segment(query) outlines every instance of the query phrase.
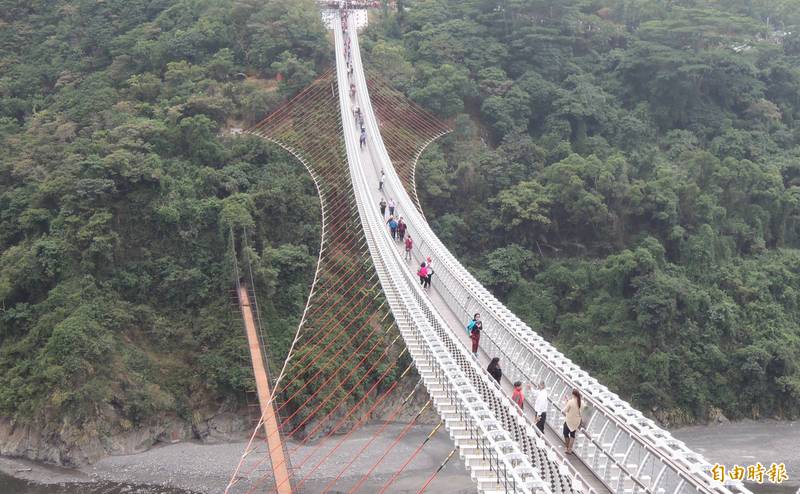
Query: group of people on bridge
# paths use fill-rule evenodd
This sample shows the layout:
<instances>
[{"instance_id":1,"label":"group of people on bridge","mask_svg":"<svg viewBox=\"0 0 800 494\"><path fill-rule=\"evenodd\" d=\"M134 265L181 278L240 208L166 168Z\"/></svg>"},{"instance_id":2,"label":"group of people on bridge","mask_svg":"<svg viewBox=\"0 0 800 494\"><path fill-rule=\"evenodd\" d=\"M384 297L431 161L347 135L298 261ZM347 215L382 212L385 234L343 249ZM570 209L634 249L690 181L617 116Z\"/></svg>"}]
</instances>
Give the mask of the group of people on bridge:
<instances>
[{"instance_id":1,"label":"group of people on bridge","mask_svg":"<svg viewBox=\"0 0 800 494\"><path fill-rule=\"evenodd\" d=\"M392 239L404 246L405 253L404 260L411 261L414 242L403 217L397 214L397 207L393 197L388 200L382 195L379 204L381 216L386 219L387 208L389 214L387 223ZM582 424L581 413L581 395L577 389L573 389L571 398L563 404L562 412L565 416L562 434L565 442L565 454L571 454L576 432ZM540 432L544 435L548 404L548 396L544 381L540 381L534 392L533 401L534 422ZM470 340L473 357L477 360L481 334L483 327L480 314L476 312L466 327L467 334ZM432 260L429 255L420 265L417 274L423 288L430 289L434 272ZM364 126L364 116L359 106L353 102L352 108L355 124L360 127L360 146L362 150L366 143L366 130ZM511 399L524 413L525 399L522 381L515 381L513 385ZM486 371L501 385L502 371L499 357L492 357ZM351 81L353 70L350 47L350 40L346 37L345 56L347 60L348 76ZM385 173L382 169L378 181L378 191L384 193ZM347 11L342 11L342 32L347 35ZM355 99L356 85L351 82L350 89L351 98ZM533 388L529 382L523 386L528 390Z\"/></svg>"},{"instance_id":2,"label":"group of people on bridge","mask_svg":"<svg viewBox=\"0 0 800 494\"><path fill-rule=\"evenodd\" d=\"M410 234L407 234L408 226L403 217L396 213L397 209L394 199L390 198L388 201L382 196L379 203L379 209L382 217L386 218L387 207L389 215L386 223L394 240L404 246L405 250L404 260L410 261L414 242ZM427 284L422 282L423 287L430 286L430 277L433 274L432 267L429 275L427 271L423 274ZM381 171L378 190L382 192L385 180L385 173ZM429 265L432 260L428 256L427 263L423 262L423 265Z\"/></svg>"},{"instance_id":3,"label":"group of people on bridge","mask_svg":"<svg viewBox=\"0 0 800 494\"><path fill-rule=\"evenodd\" d=\"M525 401L525 389L529 390L534 389L533 393L532 404L534 415L534 423L543 435L546 422L548 403L548 393L543 379L535 389L530 383L524 385L521 381L514 381L511 399L519 408L521 413L524 413ZM572 448L574 444L577 430L582 426L581 407L581 395L578 389L573 389L571 396L562 403L562 412L565 416L562 431L565 444L565 454L572 454ZM477 360L480 337L483 325L477 312L465 327L472 344L472 351L473 355ZM492 357L486 371L501 386L503 374L499 357Z\"/></svg>"},{"instance_id":4,"label":"group of people on bridge","mask_svg":"<svg viewBox=\"0 0 800 494\"><path fill-rule=\"evenodd\" d=\"M341 14L342 31L344 36L344 54L346 61L348 80L350 83L350 98L355 101L356 91L356 87L353 78L354 69L352 61L351 38L347 36L348 30L347 24L348 14L347 10L343 10ZM357 104L353 104L352 108L356 125L360 128L359 142L361 150L365 147L367 137L363 114Z\"/></svg>"},{"instance_id":5,"label":"group of people on bridge","mask_svg":"<svg viewBox=\"0 0 800 494\"><path fill-rule=\"evenodd\" d=\"M341 9L343 16L348 9L363 8L377 8L381 6L381 2L378 0L317 0L319 4L323 5L331 9Z\"/></svg>"},{"instance_id":6,"label":"group of people on bridge","mask_svg":"<svg viewBox=\"0 0 800 494\"><path fill-rule=\"evenodd\" d=\"M399 215L395 201L390 197L387 202L386 197L380 196L379 209L382 217L386 218L388 208L388 218L386 222L392 238L397 242L402 243L405 248L405 255L404 259L410 261L412 257L413 241L403 217ZM562 433L564 438L566 454L572 454L572 447L575 441L575 434L582 424L581 413L581 395L577 389L573 389L571 397L562 405L562 412L565 416ZM544 381L540 381L533 394L532 404L535 424L539 431L544 434L548 405L548 396ZM471 350L474 358L477 360L483 326L480 313L475 313L465 328L471 343ZM432 277L434 273L432 258L428 256L420 264L417 274L423 288L430 289ZM524 384L520 381L515 381L513 385L511 400L520 408L520 412L524 412L525 402L524 392L533 388L532 384ZM499 386L502 382L502 371L499 357L492 357L486 371L497 381ZM385 172L381 170L378 182L378 192L384 192L385 178Z\"/></svg>"}]
</instances>

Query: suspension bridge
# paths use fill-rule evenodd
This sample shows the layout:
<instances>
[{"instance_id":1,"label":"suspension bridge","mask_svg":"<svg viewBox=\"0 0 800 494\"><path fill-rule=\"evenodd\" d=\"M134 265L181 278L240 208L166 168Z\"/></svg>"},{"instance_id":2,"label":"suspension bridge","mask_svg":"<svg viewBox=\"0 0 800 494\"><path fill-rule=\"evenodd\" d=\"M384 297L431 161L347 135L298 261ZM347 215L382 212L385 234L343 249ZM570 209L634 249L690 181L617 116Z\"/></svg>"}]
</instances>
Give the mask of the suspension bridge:
<instances>
[{"instance_id":1,"label":"suspension bridge","mask_svg":"<svg viewBox=\"0 0 800 494\"><path fill-rule=\"evenodd\" d=\"M254 329L260 322L253 293L238 285L239 303L248 332L262 416L226 492L303 492L311 475L322 468L334 472L322 491L358 492L375 469L384 462L423 412L433 409L441 420L427 437L445 429L480 493L555 493L748 494L742 483L714 481L709 463L565 357L498 301L459 263L428 226L416 195L415 166L420 155L432 141L449 132L447 126L364 69L355 21L345 8L328 15L335 42L336 66L292 100L247 132L281 147L308 168L320 198L322 229L319 257L310 295L287 359L274 379L258 379L259 373L269 376L265 353ZM371 445L382 428L353 456L339 448L351 433L373 417L378 409L388 423L411 408L412 416L388 448L376 451ZM514 381L547 384L548 400L544 434L535 427L531 402L521 409L510 398ZM582 426L571 455L565 455L561 435L564 403L574 388L583 396ZM387 217L378 206L382 198L393 201L396 215L404 218L414 242L410 259L386 227ZM483 327L478 357L474 359L464 326L474 312L482 315ZM425 446L427 439L407 458L395 459L399 465L380 490L385 493ZM415 268L429 258L435 270L430 289L421 287ZM371 467L362 478L346 483L343 479L354 462L366 458ZM499 383L485 371L494 356L501 358L504 376ZM427 490L453 452L418 490ZM385 173L385 182L379 191L379 174ZM366 141L360 142L363 125Z\"/></svg>"}]
</instances>

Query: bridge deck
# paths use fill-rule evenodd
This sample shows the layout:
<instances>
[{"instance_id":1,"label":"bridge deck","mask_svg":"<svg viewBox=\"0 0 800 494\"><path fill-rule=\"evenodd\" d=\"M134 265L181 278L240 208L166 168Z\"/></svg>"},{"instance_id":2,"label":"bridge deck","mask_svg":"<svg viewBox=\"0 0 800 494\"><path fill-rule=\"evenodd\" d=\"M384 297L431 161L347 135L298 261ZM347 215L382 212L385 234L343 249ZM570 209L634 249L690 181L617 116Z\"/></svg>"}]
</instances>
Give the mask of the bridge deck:
<instances>
[{"instance_id":1,"label":"bridge deck","mask_svg":"<svg viewBox=\"0 0 800 494\"><path fill-rule=\"evenodd\" d=\"M440 315L447 323L453 334L467 347L471 347L471 341L468 337L465 328L470 315L464 314L456 314L432 284L430 291L430 297ZM565 456L566 460L570 462L597 493L610 493L609 489L575 456ZM365 171L377 188L380 165L375 163L370 151L375 144L368 138L367 145L362 152L362 158L366 168ZM559 434L548 424L545 429L545 439L552 444L563 444ZM418 252L412 251L413 256L411 261L408 261L407 267L415 273L419 265L423 260ZM384 186L383 196L387 201L392 197L397 198L398 192L392 189L392 185L387 182ZM492 357L479 348L479 355L478 359L482 366L487 367ZM513 387L512 383L504 376L501 384L504 390L510 395ZM525 412L531 423L535 421L532 408L526 403ZM408 232L413 238L415 234L414 225L409 225ZM399 251L404 249L402 243L398 242L396 246ZM396 215L403 216L403 210L395 210ZM436 260L432 258L432 264L436 269ZM376 190L377 198L381 194ZM388 221L388 208L386 215Z\"/></svg>"}]
</instances>

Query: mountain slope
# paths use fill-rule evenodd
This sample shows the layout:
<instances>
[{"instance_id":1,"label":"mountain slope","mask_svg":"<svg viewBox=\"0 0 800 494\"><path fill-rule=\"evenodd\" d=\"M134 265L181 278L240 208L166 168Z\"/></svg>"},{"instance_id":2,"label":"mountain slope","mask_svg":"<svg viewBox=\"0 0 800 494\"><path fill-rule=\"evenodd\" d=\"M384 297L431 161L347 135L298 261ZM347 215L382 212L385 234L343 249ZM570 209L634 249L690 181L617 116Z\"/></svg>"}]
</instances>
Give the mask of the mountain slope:
<instances>
[{"instance_id":1,"label":"mountain slope","mask_svg":"<svg viewBox=\"0 0 800 494\"><path fill-rule=\"evenodd\" d=\"M310 81L328 62L328 42L313 2L200 0L4 1L0 2L0 153L0 445L0 451L67 464L81 463L111 451L126 451L149 446L155 439L207 435L210 417L239 408L252 379L240 321L231 311L230 231L246 227L255 247L263 314L272 335L275 358L280 360L303 306L315 263L319 234L319 208L313 185L301 165L257 139L228 137L228 128L252 124ZM244 427L230 416L220 427ZM284 82L272 82L278 72Z\"/></svg>"}]
</instances>

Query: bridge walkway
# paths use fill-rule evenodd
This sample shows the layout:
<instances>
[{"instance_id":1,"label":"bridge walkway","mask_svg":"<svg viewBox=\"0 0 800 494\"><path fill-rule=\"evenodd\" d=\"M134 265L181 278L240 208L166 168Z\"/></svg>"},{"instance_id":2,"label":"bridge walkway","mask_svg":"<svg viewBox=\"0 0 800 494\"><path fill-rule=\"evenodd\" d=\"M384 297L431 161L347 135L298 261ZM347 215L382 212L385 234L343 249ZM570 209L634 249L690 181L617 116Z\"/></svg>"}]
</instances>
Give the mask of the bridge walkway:
<instances>
[{"instance_id":1,"label":"bridge walkway","mask_svg":"<svg viewBox=\"0 0 800 494\"><path fill-rule=\"evenodd\" d=\"M332 95L337 90L351 185L364 236L382 286L403 337L434 403L481 492L593 493L600 492L675 494L694 492L705 494L749 493L740 485L724 486L710 478L710 463L668 434L557 351L497 301L450 253L429 228L413 197L413 175L407 192L381 137L399 120L384 112L384 129L374 112L362 66L355 28L349 34L346 12L341 13L342 29L338 27L339 13L332 14L337 59L336 68L337 85L331 84ZM419 243L413 261L403 261L403 247L389 238L385 221L378 212L377 176L381 166L387 169L385 197L393 197L410 222L409 231ZM510 401L511 379L544 380L551 386L546 433L544 437L534 428L532 410L521 411ZM580 388L588 400L585 416L587 433L579 436L575 447L584 460L563 455L560 434L562 420L559 404L574 386ZM473 360L464 326L470 314L477 310L485 316L480 355ZM434 253L434 267L438 267L431 290L425 290L417 285L415 271L424 253ZM349 109L355 103L364 109L367 136L365 149L359 149L358 128ZM491 356L500 356L506 378L499 385L484 371ZM442 135L442 128L427 139Z\"/></svg>"},{"instance_id":2,"label":"bridge walkway","mask_svg":"<svg viewBox=\"0 0 800 494\"><path fill-rule=\"evenodd\" d=\"M431 259L434 270L433 282L429 292L430 298L439 314L446 322L451 332L466 348L471 349L471 341L466 332L465 327L472 314L456 314L436 288L436 259ZM383 192L378 191L380 165L373 159L374 143L368 136L367 143L362 152L362 158L367 176L375 186L375 196L379 202L381 196L387 200L398 197L399 193L392 188L394 184L385 183ZM559 460L569 462L582 476L592 489L599 493L607 493L611 492L581 460L575 456L565 455ZM551 444L563 448L563 442L558 431L554 430L548 423L545 429L545 439ZM423 259L417 248L412 250L412 260L407 262L407 268L415 273ZM479 345L478 360L483 368L487 367L493 355L488 355ZM500 387L510 396L513 388L513 383L504 375ZM534 423L534 414L530 403L526 397L525 415L530 423ZM407 233L415 237L415 228L410 223ZM397 242L395 247L401 252L405 251L402 242ZM395 215L403 216L403 211L396 209ZM389 213L387 208L386 215L387 222ZM503 363L501 358L501 368Z\"/></svg>"}]
</instances>

